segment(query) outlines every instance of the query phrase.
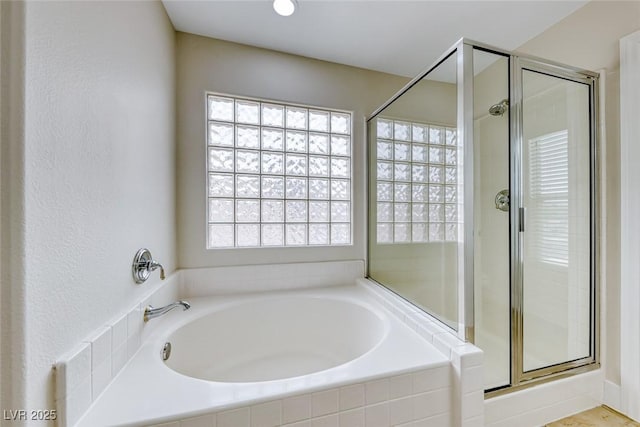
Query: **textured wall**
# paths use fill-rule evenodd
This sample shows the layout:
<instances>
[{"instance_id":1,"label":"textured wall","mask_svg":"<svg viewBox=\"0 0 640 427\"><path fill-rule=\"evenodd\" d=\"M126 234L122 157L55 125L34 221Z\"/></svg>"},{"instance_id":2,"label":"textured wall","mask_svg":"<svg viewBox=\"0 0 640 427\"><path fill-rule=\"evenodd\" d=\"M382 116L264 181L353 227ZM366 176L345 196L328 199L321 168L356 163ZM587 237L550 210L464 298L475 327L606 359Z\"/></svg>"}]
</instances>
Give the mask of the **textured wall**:
<instances>
[{"instance_id":1,"label":"textured wall","mask_svg":"<svg viewBox=\"0 0 640 427\"><path fill-rule=\"evenodd\" d=\"M131 277L131 261L137 249L146 245L165 266L168 274L175 269L175 89L174 31L161 4L157 2L27 2L26 7L25 133L24 236L26 261L24 283L26 307L14 307L27 313L25 335L26 395L27 409L51 408L53 404L51 363L98 327L136 302L150 285L136 286ZM159 280L156 273L151 282Z\"/></svg>"}]
</instances>

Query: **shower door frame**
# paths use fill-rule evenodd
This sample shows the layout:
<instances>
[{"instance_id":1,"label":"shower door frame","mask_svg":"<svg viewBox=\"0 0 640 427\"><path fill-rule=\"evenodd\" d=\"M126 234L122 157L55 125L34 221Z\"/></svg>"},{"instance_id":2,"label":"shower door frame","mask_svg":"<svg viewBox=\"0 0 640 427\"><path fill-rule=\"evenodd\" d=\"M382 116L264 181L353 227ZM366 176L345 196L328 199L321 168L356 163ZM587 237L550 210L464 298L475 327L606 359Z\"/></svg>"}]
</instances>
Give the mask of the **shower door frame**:
<instances>
[{"instance_id":1,"label":"shower door frame","mask_svg":"<svg viewBox=\"0 0 640 427\"><path fill-rule=\"evenodd\" d=\"M510 151L511 157L510 184L512 191L510 215L511 229L511 384L503 387L487 391L486 396L494 396L561 377L582 373L599 367L599 334L600 334L598 285L599 259L599 247L597 215L599 211L598 158L598 110L599 102L598 73L580 69L525 55L511 54L511 84L510 91L513 102L510 113ZM556 78L587 85L589 89L589 141L590 239L590 281L589 285L590 305L589 313L590 327L590 343L588 356L524 372L524 320L524 264L522 242L522 235L525 231L522 178L523 152L523 88L522 75L525 70L543 74Z\"/></svg>"},{"instance_id":2,"label":"shower door frame","mask_svg":"<svg viewBox=\"0 0 640 427\"><path fill-rule=\"evenodd\" d=\"M598 315L600 308L598 287L599 261L598 215L599 209L598 159L599 113L599 74L594 72L529 55L511 52L468 39L463 38L456 44L459 48L459 60L464 60L464 64L458 64L458 88L463 94L458 93L458 128L464 139L465 169L465 183L473 182L474 145L473 102L473 49L508 58L509 62L509 164L510 208L509 212L510 252L510 365L510 383L485 391L486 398L501 395L549 381L590 371L600 367L600 320ZM522 74L524 69L587 85L589 89L589 131L590 247L590 312L590 339L589 356L525 372L523 366L524 337L523 333L524 317L523 293L524 289L522 242L524 215L522 200L523 125L522 106L523 95ZM475 288L474 277L474 197L472 185L465 185L464 191L465 263L464 283L459 285L460 324L464 326L466 333L457 335L475 344L475 326L474 303Z\"/></svg>"},{"instance_id":3,"label":"shower door frame","mask_svg":"<svg viewBox=\"0 0 640 427\"><path fill-rule=\"evenodd\" d=\"M600 325L599 318L599 283L597 275L599 271L599 242L596 218L599 210L598 165L597 143L598 139L599 75L594 72L527 55L511 52L465 38L461 38L432 64L420 73L365 119L368 123L453 54L457 56L457 122L458 136L463 147L464 159L463 173L464 233L463 242L459 254L464 254L464 262L458 265L458 308L457 331L433 316L461 339L475 343L474 282L474 193L473 184L474 170L474 121L473 117L474 85L473 53L475 49L508 58L509 63L509 184L511 207L509 212L510 252L510 373L509 384L485 391L485 397L497 396L559 378L578 374L599 368L600 349L599 344ZM523 68L589 85L590 151L590 315L590 356L523 373L523 269L521 229L522 222L522 146L523 142L522 121L522 84L521 77ZM371 198L370 175L366 177ZM367 148L367 162L370 166L370 149ZM367 242L367 266L369 261Z\"/></svg>"}]
</instances>

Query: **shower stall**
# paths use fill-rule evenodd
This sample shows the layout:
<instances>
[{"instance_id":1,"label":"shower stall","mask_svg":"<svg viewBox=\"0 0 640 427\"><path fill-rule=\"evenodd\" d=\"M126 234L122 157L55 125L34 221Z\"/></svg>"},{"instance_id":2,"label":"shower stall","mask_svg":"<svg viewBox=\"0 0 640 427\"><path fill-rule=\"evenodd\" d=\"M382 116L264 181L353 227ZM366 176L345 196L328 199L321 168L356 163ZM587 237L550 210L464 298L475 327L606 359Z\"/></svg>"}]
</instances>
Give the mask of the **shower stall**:
<instances>
[{"instance_id":1,"label":"shower stall","mask_svg":"<svg viewBox=\"0 0 640 427\"><path fill-rule=\"evenodd\" d=\"M382 106L368 119L369 192L368 275L450 327L459 337L480 347L485 353L484 389L490 396L562 376L578 373L598 366L597 232L596 225L597 200L596 155L598 74L540 59L518 55L468 40L462 39Z\"/></svg>"}]
</instances>

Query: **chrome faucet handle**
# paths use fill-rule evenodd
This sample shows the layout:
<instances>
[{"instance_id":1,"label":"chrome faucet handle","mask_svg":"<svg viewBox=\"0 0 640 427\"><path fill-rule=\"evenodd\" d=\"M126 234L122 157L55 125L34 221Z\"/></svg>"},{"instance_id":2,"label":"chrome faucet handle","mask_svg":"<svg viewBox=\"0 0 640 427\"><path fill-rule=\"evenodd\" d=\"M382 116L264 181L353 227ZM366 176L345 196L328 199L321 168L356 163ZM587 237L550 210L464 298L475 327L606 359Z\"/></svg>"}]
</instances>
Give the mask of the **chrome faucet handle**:
<instances>
[{"instance_id":1,"label":"chrome faucet handle","mask_svg":"<svg viewBox=\"0 0 640 427\"><path fill-rule=\"evenodd\" d=\"M159 263L153 260L150 251L144 247L137 252L134 258L132 266L132 274L136 284L140 284L146 281L149 277L151 272L159 268L160 268L160 276L161 280L165 280L165 274L163 266Z\"/></svg>"},{"instance_id":2,"label":"chrome faucet handle","mask_svg":"<svg viewBox=\"0 0 640 427\"><path fill-rule=\"evenodd\" d=\"M148 269L151 271L155 271L156 269L160 268L160 278L161 280L165 280L165 272L163 266L159 263L155 261L151 260L152 261L149 261Z\"/></svg>"}]
</instances>

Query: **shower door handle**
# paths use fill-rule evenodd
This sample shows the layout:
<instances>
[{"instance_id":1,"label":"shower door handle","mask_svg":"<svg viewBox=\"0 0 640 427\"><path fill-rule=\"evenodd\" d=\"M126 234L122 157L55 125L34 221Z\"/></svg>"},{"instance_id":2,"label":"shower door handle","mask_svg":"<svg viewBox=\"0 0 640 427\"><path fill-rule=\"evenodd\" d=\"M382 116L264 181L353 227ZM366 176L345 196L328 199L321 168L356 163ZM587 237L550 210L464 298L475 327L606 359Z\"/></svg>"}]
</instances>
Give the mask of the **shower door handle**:
<instances>
[{"instance_id":1,"label":"shower door handle","mask_svg":"<svg viewBox=\"0 0 640 427\"><path fill-rule=\"evenodd\" d=\"M510 205L510 197L508 188L498 192L495 197L494 201L496 209L501 211L508 212Z\"/></svg>"},{"instance_id":2,"label":"shower door handle","mask_svg":"<svg viewBox=\"0 0 640 427\"><path fill-rule=\"evenodd\" d=\"M524 207L520 207L519 210L519 220L518 218L519 226L519 230L520 232L524 232L525 230L525 226L526 208Z\"/></svg>"}]
</instances>

